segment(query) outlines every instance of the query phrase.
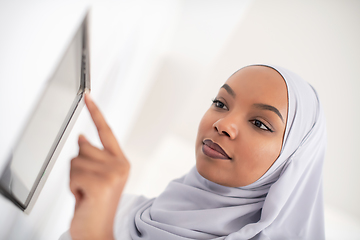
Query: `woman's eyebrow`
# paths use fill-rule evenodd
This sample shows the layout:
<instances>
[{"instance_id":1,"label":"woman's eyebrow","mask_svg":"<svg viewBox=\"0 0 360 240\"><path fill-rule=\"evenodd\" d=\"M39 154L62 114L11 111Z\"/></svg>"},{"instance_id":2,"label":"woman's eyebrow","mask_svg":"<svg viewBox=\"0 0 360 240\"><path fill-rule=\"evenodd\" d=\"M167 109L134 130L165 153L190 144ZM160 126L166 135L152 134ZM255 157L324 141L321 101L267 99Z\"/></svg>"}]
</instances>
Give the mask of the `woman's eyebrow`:
<instances>
[{"instance_id":1,"label":"woman's eyebrow","mask_svg":"<svg viewBox=\"0 0 360 240\"><path fill-rule=\"evenodd\" d=\"M282 121L283 122L284 122L283 118L281 114L278 109L270 105L258 103L254 104L253 105L253 106L260 109L273 111L275 113L279 116Z\"/></svg>"},{"instance_id":2,"label":"woman's eyebrow","mask_svg":"<svg viewBox=\"0 0 360 240\"><path fill-rule=\"evenodd\" d=\"M234 99L236 96L236 94L228 84L224 84L221 88L224 88Z\"/></svg>"}]
</instances>

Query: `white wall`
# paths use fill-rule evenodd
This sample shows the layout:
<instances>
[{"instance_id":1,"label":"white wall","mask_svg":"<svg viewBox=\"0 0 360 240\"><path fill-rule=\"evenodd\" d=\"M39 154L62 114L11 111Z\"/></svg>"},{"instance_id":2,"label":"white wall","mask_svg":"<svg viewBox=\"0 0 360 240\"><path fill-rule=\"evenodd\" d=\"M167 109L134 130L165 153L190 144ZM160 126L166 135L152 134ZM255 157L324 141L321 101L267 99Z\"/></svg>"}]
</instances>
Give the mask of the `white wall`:
<instances>
[{"instance_id":1,"label":"white wall","mask_svg":"<svg viewBox=\"0 0 360 240\"><path fill-rule=\"evenodd\" d=\"M178 1L157 1L149 2L144 0L132 1L59 1L51 2L39 0L31 1L16 0L11 2L0 2L0 57L0 108L1 115L0 154L0 170L3 169L12 147L21 131L45 84L46 80L50 76L67 44L71 39L87 8L91 5L91 72L93 97L100 106L120 141L124 138L141 103L150 83L153 70L157 65L159 56L167 45L167 39L171 34L178 10ZM74 200L68 188L69 168L70 159L77 154L77 137L81 132L88 136L95 144L99 144L95 130L86 111L82 111L31 213L26 215L0 195L0 239L57 239L69 226L73 210ZM120 103L127 102L131 97L132 103L126 105ZM114 111L120 104L121 110Z\"/></svg>"},{"instance_id":2,"label":"white wall","mask_svg":"<svg viewBox=\"0 0 360 240\"><path fill-rule=\"evenodd\" d=\"M201 38L202 33L182 32L187 44L181 47L186 53L179 53L177 39L164 57L162 66L158 71L153 87L127 142L126 149L132 157L140 162L133 171L139 171L135 178L144 182L144 186L151 186L152 190L145 191L150 196L156 196L167 185L159 180L159 175L165 176L169 181L174 176L179 176L187 171L194 163L193 147L199 121L223 82L240 67L254 63L271 63L283 66L299 74L316 88L320 95L327 119L328 143L324 169L324 191L326 215L326 227L327 239L360 239L360 209L358 205L360 176L357 170L360 166L360 155L358 151L360 131L355 122L360 116L359 76L360 72L360 1L274 1L258 0L251 2L246 11L239 19L230 36L226 36L226 41L220 46L209 37L204 45L196 43L205 53L200 53L195 58L191 55L193 47L188 41ZM190 16L183 14L183 26L178 28L180 32L200 22L187 23L185 19ZM131 190L136 192L134 186L139 186L130 181ZM213 9L213 17L219 12ZM216 26L212 34L216 35ZM208 57L211 52L215 57ZM138 151L140 145L143 153Z\"/></svg>"},{"instance_id":3,"label":"white wall","mask_svg":"<svg viewBox=\"0 0 360 240\"><path fill-rule=\"evenodd\" d=\"M4 159L15 139L26 115L54 65L86 7L92 4L91 67L93 93L133 165L126 192L156 197L171 179L183 175L195 163L193 147L199 121L220 86L232 72L247 64L261 62L278 64L293 70L315 86L319 93L325 109L328 125L328 148L324 170L324 186L327 220L327 239L359 239L360 210L356 201L360 196L360 176L356 171L359 167L360 156L356 149L360 142L358 138L360 131L355 122L359 117L359 90L360 40L360 5L358 1L288 1L284 0L224 1L179 0L167 1L59 1L51 4L39 0L28 3L23 0L0 2L0 106L1 117L5 112L7 118L0 117L0 170L4 163ZM76 143L77 135L82 132L99 145L95 130L90 122L87 112L83 111L66 143L32 212L29 216L23 214L0 195L0 239L55 239L69 226L74 201L68 189L68 163L77 150Z\"/></svg>"}]
</instances>

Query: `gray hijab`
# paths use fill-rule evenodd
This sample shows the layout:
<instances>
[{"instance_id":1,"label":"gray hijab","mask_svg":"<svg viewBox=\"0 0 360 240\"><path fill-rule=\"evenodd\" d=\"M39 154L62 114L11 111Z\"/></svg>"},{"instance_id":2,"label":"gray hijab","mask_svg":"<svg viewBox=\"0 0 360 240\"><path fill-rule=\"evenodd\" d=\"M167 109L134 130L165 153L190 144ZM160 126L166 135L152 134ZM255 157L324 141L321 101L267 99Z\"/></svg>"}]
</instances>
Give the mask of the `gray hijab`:
<instances>
[{"instance_id":1,"label":"gray hijab","mask_svg":"<svg viewBox=\"0 0 360 240\"><path fill-rule=\"evenodd\" d=\"M195 166L186 176L169 183L164 192L155 199L143 200L133 211L130 224L130 232L133 240L147 239L156 240L204 239L215 240L276 239L290 239L319 240L324 239L323 203L322 186L322 167L324 158L326 141L325 120L316 91L310 85L295 74L281 67L263 65L272 68L281 74L287 84L288 96L288 118L281 152L278 158L268 171L257 181L247 186L237 188L222 186L203 178L197 171Z\"/></svg>"}]
</instances>

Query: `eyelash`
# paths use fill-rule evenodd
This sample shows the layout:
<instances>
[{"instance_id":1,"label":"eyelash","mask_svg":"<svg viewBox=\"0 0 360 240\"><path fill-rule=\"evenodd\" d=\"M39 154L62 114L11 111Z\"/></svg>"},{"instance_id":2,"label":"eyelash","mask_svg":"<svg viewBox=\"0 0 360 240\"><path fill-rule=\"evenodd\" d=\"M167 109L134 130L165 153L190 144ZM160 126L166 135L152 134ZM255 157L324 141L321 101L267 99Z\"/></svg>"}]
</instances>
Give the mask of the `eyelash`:
<instances>
[{"instance_id":1,"label":"eyelash","mask_svg":"<svg viewBox=\"0 0 360 240\"><path fill-rule=\"evenodd\" d=\"M259 120L255 119L256 120L252 120L250 121L253 125L261 130L272 132L274 131L269 128L269 127ZM258 126L254 123L260 123L261 125L259 126ZM267 129L265 129L261 127L262 125Z\"/></svg>"},{"instance_id":2,"label":"eyelash","mask_svg":"<svg viewBox=\"0 0 360 240\"><path fill-rule=\"evenodd\" d=\"M261 130L266 131L272 132L274 131L269 128L269 127L259 120L255 119L250 121L253 125ZM228 110L227 106L221 101L217 99L213 99L212 101L216 108L224 109L224 106L226 110ZM265 128L265 129L261 127L264 126ZM218 106L219 104L223 106ZM257 125L260 124L260 126ZM256 124L257 123L259 124Z\"/></svg>"},{"instance_id":3,"label":"eyelash","mask_svg":"<svg viewBox=\"0 0 360 240\"><path fill-rule=\"evenodd\" d=\"M216 108L224 109L224 106L226 110L228 110L227 106L222 102L221 101L217 99L213 99L212 101ZM222 107L218 106L218 104L222 104Z\"/></svg>"}]
</instances>

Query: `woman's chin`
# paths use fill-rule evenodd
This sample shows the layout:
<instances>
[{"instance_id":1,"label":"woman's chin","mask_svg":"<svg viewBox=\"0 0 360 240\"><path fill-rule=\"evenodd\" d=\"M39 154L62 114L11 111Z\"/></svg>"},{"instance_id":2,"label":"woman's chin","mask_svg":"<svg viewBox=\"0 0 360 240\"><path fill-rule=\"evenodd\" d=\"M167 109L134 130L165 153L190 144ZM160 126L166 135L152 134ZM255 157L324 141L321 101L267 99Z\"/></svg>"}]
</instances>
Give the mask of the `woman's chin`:
<instances>
[{"instance_id":1,"label":"woman's chin","mask_svg":"<svg viewBox=\"0 0 360 240\"><path fill-rule=\"evenodd\" d=\"M210 166L207 165L198 161L197 160L196 166L198 173L204 178L210 181L220 185L230 187L234 187L234 185L233 184L229 184L228 174L225 173L217 168Z\"/></svg>"}]
</instances>

